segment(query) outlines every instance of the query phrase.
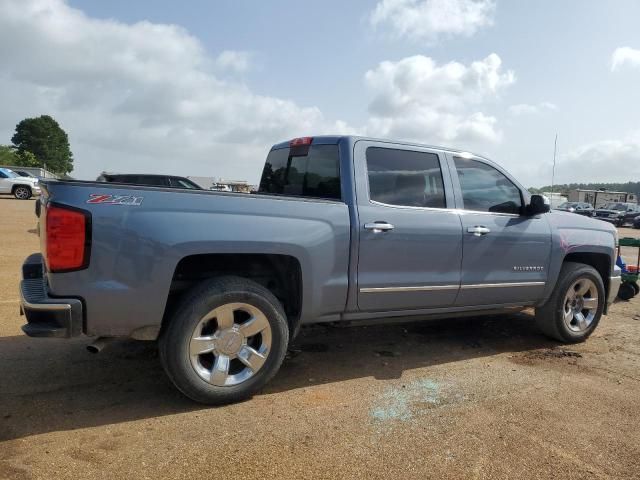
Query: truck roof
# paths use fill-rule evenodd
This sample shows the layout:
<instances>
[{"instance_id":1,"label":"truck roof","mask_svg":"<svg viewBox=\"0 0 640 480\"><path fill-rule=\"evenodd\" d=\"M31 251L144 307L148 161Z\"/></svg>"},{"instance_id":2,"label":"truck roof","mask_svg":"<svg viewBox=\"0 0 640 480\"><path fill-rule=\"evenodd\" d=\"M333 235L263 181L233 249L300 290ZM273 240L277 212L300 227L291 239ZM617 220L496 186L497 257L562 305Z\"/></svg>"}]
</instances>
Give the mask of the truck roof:
<instances>
[{"instance_id":1,"label":"truck roof","mask_svg":"<svg viewBox=\"0 0 640 480\"><path fill-rule=\"evenodd\" d=\"M452 153L469 154L474 157L486 159L484 156L465 150L456 149L448 147L420 143L407 141L386 139L373 137L350 135L320 135L316 136L309 136L313 139L313 143L317 145L326 145L337 144L342 140L347 140L354 142L361 140L389 143L399 145L412 146L435 149ZM272 150L284 148L288 148L292 139L273 144Z\"/></svg>"}]
</instances>

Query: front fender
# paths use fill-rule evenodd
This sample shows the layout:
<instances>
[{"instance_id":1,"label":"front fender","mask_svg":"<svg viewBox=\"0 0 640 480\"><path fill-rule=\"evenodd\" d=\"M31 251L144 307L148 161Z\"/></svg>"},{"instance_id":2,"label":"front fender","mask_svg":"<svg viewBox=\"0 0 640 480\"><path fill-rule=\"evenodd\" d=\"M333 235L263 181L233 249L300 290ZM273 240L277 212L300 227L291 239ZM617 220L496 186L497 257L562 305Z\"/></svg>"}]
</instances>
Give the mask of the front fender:
<instances>
[{"instance_id":1,"label":"front fender","mask_svg":"<svg viewBox=\"0 0 640 480\"><path fill-rule=\"evenodd\" d=\"M543 297L539 305L546 303L555 289L562 266L567 257L573 254L586 254L606 257L608 271L602 280L608 288L609 277L614 270L616 257L615 228L605 223L572 214L565 214L571 216L571 221L575 218L581 218L586 221L570 222L578 225L567 225L562 222L564 215L559 218L555 215L550 216L552 227L552 245L547 284Z\"/></svg>"}]
</instances>

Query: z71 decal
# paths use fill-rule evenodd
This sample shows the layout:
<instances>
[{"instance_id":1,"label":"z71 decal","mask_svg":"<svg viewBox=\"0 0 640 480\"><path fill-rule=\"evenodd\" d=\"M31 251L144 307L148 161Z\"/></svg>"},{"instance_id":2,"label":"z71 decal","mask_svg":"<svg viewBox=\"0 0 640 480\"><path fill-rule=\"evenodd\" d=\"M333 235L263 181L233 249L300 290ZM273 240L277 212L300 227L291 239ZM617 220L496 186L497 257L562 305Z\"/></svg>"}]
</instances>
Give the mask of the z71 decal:
<instances>
[{"instance_id":1,"label":"z71 decal","mask_svg":"<svg viewBox=\"0 0 640 480\"><path fill-rule=\"evenodd\" d=\"M85 202L88 204L121 205L133 206L137 206L141 205L144 197L139 197L127 195L120 195L98 194L90 194L90 198Z\"/></svg>"}]
</instances>

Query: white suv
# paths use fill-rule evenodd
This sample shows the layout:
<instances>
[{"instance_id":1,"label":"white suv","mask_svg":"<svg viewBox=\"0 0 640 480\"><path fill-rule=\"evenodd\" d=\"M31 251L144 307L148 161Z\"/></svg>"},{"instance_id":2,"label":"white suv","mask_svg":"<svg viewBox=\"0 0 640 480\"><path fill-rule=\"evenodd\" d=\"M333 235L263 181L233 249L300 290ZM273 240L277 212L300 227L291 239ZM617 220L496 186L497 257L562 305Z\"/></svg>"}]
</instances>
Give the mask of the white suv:
<instances>
[{"instance_id":1,"label":"white suv","mask_svg":"<svg viewBox=\"0 0 640 480\"><path fill-rule=\"evenodd\" d=\"M37 178L20 176L8 168L0 168L0 194L12 194L16 199L25 200L30 198L34 195L40 195L40 189Z\"/></svg>"}]
</instances>

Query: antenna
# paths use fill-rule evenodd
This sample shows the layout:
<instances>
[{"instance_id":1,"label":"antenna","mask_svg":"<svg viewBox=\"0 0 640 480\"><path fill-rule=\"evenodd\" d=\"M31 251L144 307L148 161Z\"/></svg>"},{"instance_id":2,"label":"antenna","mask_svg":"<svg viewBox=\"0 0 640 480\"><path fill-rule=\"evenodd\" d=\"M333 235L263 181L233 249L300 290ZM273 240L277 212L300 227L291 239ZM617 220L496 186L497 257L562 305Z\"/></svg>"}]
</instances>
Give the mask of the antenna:
<instances>
[{"instance_id":1,"label":"antenna","mask_svg":"<svg viewBox=\"0 0 640 480\"><path fill-rule=\"evenodd\" d=\"M554 192L555 172L556 163L557 145L558 135L556 132L554 143L553 165L552 172L551 193L551 197L553 197Z\"/></svg>"}]
</instances>

